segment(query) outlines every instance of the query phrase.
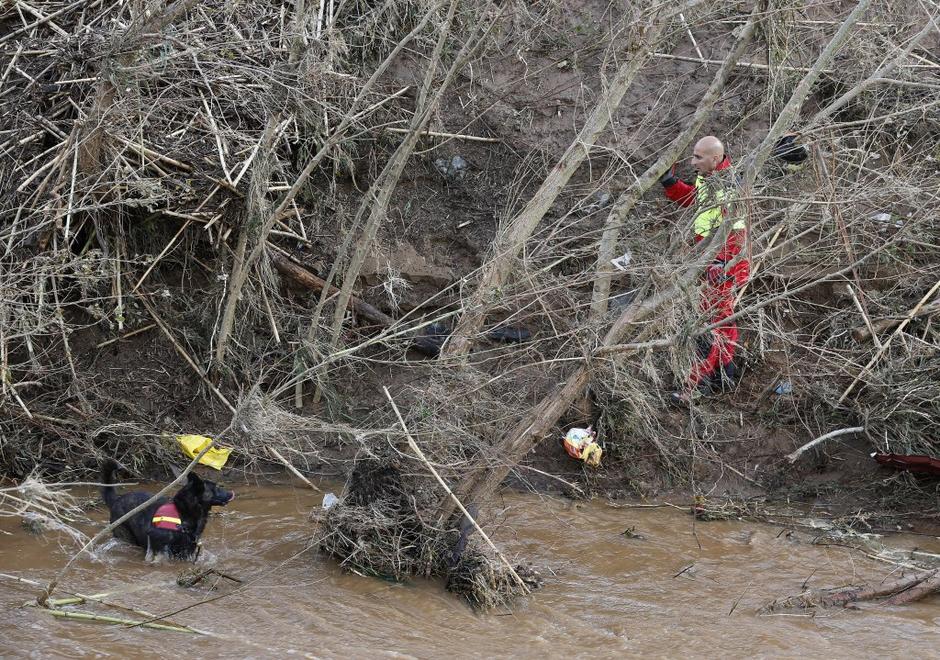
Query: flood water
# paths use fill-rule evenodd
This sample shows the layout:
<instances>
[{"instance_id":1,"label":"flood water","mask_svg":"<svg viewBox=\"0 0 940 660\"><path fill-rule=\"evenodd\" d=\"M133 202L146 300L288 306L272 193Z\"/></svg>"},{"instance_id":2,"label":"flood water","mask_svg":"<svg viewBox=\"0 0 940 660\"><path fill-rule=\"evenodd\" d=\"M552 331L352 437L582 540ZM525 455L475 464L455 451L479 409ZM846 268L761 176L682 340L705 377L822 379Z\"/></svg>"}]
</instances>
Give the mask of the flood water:
<instances>
[{"instance_id":1,"label":"flood water","mask_svg":"<svg viewBox=\"0 0 940 660\"><path fill-rule=\"evenodd\" d=\"M341 572L335 563L304 550L314 531L307 515L323 496L291 487L240 487L235 502L209 521L200 564L213 565L245 581L238 591L224 583L217 589L176 587L175 579L183 564L143 561L140 550L111 540L77 562L61 586L63 590L88 594L117 591L108 601L163 615L196 604L171 620L214 633L211 637L60 619L23 603L36 597L37 588L0 578L0 648L4 657L283 657L289 654L317 657L607 657L644 655L658 657L790 657L808 655L836 658L887 656L929 657L940 649L940 597L909 606L824 611L815 615L757 615L757 609L775 598L800 592L804 582L816 587L890 579L896 568L847 549L817 546L786 536L781 526L733 522L696 523L694 536L691 516L677 509L613 507L601 502L579 503L521 494L505 496L491 535L510 557L522 557L536 565L547 581L545 587L510 610L478 614L435 582L392 583ZM54 534L36 536L24 531L14 519L0 519L0 571L45 583L69 558L77 546ZM940 545L935 538L892 537L892 545L938 552ZM77 605L72 609L133 618L138 616L98 605ZM103 524L108 516L103 508L89 511L90 518ZM626 538L622 533L630 527L644 538Z\"/></svg>"}]
</instances>

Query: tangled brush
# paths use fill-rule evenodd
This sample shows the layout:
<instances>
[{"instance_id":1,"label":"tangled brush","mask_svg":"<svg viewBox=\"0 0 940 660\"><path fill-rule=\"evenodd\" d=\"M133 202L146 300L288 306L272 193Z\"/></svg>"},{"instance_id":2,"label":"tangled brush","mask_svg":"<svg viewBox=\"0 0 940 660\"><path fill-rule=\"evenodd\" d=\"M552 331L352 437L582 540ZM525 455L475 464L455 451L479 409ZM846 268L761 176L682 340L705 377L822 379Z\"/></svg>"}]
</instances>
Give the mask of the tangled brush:
<instances>
[{"instance_id":1,"label":"tangled brush","mask_svg":"<svg viewBox=\"0 0 940 660\"><path fill-rule=\"evenodd\" d=\"M519 584L504 564L485 552L472 540L468 542L467 530L450 529L434 524L433 513L439 502L439 492L432 481L423 475L410 473L400 454L391 453L360 458L347 482L345 496L321 515L319 549L336 560L346 569L358 574L400 581L410 577L445 578L448 590L464 597L474 606L486 609L508 604L520 596L541 585L541 578L532 568L520 565L514 568L526 585Z\"/></svg>"},{"instance_id":2,"label":"tangled brush","mask_svg":"<svg viewBox=\"0 0 940 660\"><path fill-rule=\"evenodd\" d=\"M0 489L0 517L20 517L24 527L33 533L40 534L50 531L63 532L75 543L84 543L88 537L72 525L82 518L82 509L77 499L62 487L45 483L33 472L17 486Z\"/></svg>"}]
</instances>

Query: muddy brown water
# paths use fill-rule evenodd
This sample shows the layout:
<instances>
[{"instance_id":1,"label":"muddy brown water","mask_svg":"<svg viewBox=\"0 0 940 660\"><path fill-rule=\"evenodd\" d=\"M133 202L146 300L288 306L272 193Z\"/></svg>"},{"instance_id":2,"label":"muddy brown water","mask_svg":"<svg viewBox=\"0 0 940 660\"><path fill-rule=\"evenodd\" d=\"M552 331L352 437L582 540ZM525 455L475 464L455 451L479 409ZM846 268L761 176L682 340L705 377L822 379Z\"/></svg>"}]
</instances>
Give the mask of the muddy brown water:
<instances>
[{"instance_id":1,"label":"muddy brown water","mask_svg":"<svg viewBox=\"0 0 940 660\"><path fill-rule=\"evenodd\" d=\"M816 546L787 537L779 526L734 522L697 523L693 536L690 516L677 509L612 507L602 502L578 503L529 495L509 495L502 500L499 518L491 527L494 538L510 556L523 557L540 567L547 586L510 610L479 614L431 581L395 584L342 572L334 562L304 551L313 531L307 515L323 496L290 487L241 487L236 500L209 523L200 564L216 566L246 581L240 590L177 615L172 620L212 632L212 637L58 619L23 603L36 597L36 588L0 578L0 650L4 657L282 657L291 654L319 657L491 657L738 656L782 657L935 656L940 648L940 602L935 598L913 606L824 612L815 615L758 616L757 609L774 598L799 592L802 584L825 586L886 579L895 568L846 549ZM231 587L182 589L174 584L182 565L163 561L145 562L138 550L111 539L77 562L61 588L82 593L125 592L110 601L150 612L168 613L232 591ZM76 547L53 533L40 538L25 531L12 518L0 520L0 572L46 582L68 559ZM939 550L936 538L899 536L890 539L891 545ZM71 609L123 616L116 610L82 604ZM102 509L88 512L93 521L106 520ZM634 539L621 534L630 527L644 538Z\"/></svg>"}]
</instances>

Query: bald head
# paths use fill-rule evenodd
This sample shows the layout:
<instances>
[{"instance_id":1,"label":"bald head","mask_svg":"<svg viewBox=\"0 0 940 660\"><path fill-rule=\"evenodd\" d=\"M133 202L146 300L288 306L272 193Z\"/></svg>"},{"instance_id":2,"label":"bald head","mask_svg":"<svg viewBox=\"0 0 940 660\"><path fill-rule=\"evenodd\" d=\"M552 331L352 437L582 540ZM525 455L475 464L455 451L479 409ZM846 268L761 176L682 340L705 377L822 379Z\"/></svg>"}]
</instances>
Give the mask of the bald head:
<instances>
[{"instance_id":1,"label":"bald head","mask_svg":"<svg viewBox=\"0 0 940 660\"><path fill-rule=\"evenodd\" d=\"M724 147L721 141L715 136L705 136L698 141L693 148L692 165L698 172L704 175L712 173L724 159Z\"/></svg>"}]
</instances>

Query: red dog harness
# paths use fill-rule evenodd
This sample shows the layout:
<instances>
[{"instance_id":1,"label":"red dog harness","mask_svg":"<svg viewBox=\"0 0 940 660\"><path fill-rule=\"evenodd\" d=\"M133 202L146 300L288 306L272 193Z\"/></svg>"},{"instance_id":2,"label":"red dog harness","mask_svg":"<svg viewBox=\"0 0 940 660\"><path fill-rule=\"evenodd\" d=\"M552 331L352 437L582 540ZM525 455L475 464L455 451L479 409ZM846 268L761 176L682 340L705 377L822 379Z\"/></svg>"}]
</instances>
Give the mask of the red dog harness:
<instances>
[{"instance_id":1,"label":"red dog harness","mask_svg":"<svg viewBox=\"0 0 940 660\"><path fill-rule=\"evenodd\" d=\"M160 529L165 529L175 531L179 531L181 526L181 518L175 503L170 502L160 506L156 511L152 519L153 526Z\"/></svg>"}]
</instances>

